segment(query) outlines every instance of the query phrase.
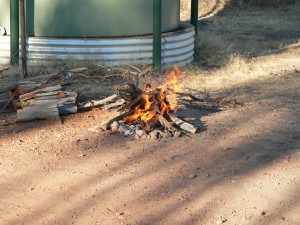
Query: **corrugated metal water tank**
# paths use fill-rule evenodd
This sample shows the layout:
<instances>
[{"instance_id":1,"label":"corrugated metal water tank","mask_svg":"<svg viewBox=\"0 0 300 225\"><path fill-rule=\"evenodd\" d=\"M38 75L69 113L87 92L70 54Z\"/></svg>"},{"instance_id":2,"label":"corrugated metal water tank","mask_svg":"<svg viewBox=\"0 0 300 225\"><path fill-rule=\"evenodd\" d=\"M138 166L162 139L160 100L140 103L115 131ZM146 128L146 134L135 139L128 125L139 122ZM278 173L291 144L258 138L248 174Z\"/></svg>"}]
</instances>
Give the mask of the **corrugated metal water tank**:
<instances>
[{"instance_id":1,"label":"corrugated metal water tank","mask_svg":"<svg viewBox=\"0 0 300 225\"><path fill-rule=\"evenodd\" d=\"M27 60L30 65L37 65L50 63L71 58L81 60L95 60L107 65L118 65L123 63L150 64L152 63L153 4L153 0L26 0L27 50ZM180 0L162 0L162 64L186 64L193 61L195 35L194 28L189 24L180 22ZM6 36L0 36L0 64L8 64L10 61L10 40L9 36L10 32L9 25L10 0L0 0L1 11L0 16L0 27L5 27L7 32Z\"/></svg>"},{"instance_id":2,"label":"corrugated metal water tank","mask_svg":"<svg viewBox=\"0 0 300 225\"><path fill-rule=\"evenodd\" d=\"M126 36L152 34L153 6L153 0L26 0L27 35L33 37L77 37L81 38L94 37L103 37ZM176 29L179 24L180 0L162 0L162 30L165 32ZM9 22L9 4L10 0L0 0L1 11L0 14L0 27L5 27L8 34L10 33Z\"/></svg>"}]
</instances>

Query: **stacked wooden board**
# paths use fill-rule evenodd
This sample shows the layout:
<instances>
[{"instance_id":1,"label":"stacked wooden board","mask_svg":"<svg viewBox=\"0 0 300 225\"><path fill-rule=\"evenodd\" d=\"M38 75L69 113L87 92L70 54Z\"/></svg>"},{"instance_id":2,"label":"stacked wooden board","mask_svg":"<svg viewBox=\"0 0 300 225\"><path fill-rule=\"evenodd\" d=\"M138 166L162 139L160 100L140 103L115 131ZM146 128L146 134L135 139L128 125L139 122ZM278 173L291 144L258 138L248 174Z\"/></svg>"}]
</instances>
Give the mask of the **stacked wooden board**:
<instances>
[{"instance_id":1,"label":"stacked wooden board","mask_svg":"<svg viewBox=\"0 0 300 225\"><path fill-rule=\"evenodd\" d=\"M39 88L39 84L35 83L26 82L24 83L19 83L14 93L19 93L19 99L13 103L17 111L17 121L28 121L38 119L45 119L78 112L77 111L76 101L78 93L74 92L63 91L61 84ZM32 90L34 89L36 90L28 92L28 90Z\"/></svg>"}]
</instances>

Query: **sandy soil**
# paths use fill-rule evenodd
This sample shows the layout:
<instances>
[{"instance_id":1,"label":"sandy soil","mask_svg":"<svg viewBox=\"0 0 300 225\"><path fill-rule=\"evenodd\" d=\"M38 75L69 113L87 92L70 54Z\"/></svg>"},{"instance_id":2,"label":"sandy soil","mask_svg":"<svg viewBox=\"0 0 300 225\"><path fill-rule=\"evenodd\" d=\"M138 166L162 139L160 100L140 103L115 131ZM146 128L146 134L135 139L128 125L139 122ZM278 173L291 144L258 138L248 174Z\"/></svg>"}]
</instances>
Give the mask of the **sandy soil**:
<instances>
[{"instance_id":1,"label":"sandy soil","mask_svg":"<svg viewBox=\"0 0 300 225\"><path fill-rule=\"evenodd\" d=\"M115 112L95 110L57 119L24 123L15 123L15 113L0 115L0 225L59 225L72 224L83 225L98 224L155 225L159 224L202 225L222 224L233 225L300 225L300 69L299 42L300 32L296 32L291 36L286 35L286 30L277 28L271 40L266 39L261 43L261 47L249 55L251 62L247 62L247 69L241 66L233 73L229 73L229 67L207 72L198 81L192 74L184 80L186 87L205 91L211 98L224 97L244 102L244 106L239 108L225 107L222 111L183 109L178 112L185 116L196 118L201 131L190 137L175 138L158 141L128 138L98 129L102 122L115 115ZM259 22L259 16L266 24L259 31L265 30L278 14L284 10L294 10L289 8L267 9L253 8L243 11L243 16L233 10L229 10L213 18L214 22L206 22L206 29L212 34L226 36L226 41L235 43L234 48L241 53L249 51L251 39L256 41L256 48L261 41L259 33L243 35L243 40L238 39L244 23L248 23L247 17ZM95 79L80 81L79 87L85 98L107 94L112 85ZM238 21L236 26L229 28L219 21ZM295 15L291 13L290 21L285 17L285 23L295 24Z\"/></svg>"}]
</instances>

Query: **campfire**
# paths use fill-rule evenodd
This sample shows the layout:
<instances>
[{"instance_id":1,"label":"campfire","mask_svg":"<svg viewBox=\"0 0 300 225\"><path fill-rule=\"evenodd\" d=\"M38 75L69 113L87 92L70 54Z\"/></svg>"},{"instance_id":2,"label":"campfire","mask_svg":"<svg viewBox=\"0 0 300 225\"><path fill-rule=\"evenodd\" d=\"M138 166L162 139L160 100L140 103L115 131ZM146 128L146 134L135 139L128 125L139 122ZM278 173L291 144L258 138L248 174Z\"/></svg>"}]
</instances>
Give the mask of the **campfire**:
<instances>
[{"instance_id":1,"label":"campfire","mask_svg":"<svg viewBox=\"0 0 300 225\"><path fill-rule=\"evenodd\" d=\"M125 87L116 87L117 95L125 100L126 104L118 110L121 114L108 122L106 126L107 129L112 129L113 132L122 132L126 136L135 134L135 138L149 138L154 139L172 137L179 137L184 134L189 133L196 133L197 127L189 123L178 118L174 114L179 107L177 100L177 96L183 88L179 85L179 81L183 78L183 74L178 67L174 66L173 70L166 74L166 82L162 85L155 87L153 84L147 83L144 88L140 88L137 83L127 83Z\"/></svg>"}]
</instances>

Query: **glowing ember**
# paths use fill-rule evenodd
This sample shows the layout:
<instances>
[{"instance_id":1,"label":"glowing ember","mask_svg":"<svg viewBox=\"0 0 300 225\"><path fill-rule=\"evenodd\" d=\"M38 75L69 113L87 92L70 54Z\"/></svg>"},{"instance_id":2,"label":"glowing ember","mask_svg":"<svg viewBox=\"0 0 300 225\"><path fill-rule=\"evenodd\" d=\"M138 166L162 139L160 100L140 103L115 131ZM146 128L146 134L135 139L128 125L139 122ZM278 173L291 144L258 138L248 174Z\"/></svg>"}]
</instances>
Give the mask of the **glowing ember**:
<instances>
[{"instance_id":1,"label":"glowing ember","mask_svg":"<svg viewBox=\"0 0 300 225\"><path fill-rule=\"evenodd\" d=\"M139 104L135 108L133 114L124 118L123 121L127 123L138 123L140 119L141 122L147 123L152 120L156 121L156 114L158 113L163 116L166 116L171 110L176 111L179 107L177 101L177 93L181 91L182 87L177 82L183 78L183 74L178 67L174 66L174 69L166 74L167 80L165 84L156 88L152 86L147 86L145 91Z\"/></svg>"}]
</instances>

